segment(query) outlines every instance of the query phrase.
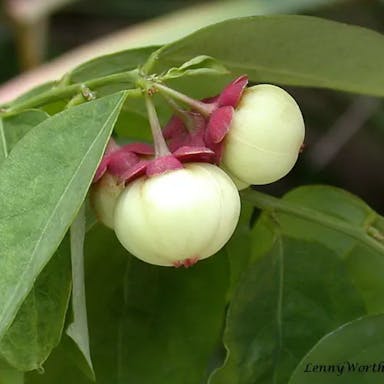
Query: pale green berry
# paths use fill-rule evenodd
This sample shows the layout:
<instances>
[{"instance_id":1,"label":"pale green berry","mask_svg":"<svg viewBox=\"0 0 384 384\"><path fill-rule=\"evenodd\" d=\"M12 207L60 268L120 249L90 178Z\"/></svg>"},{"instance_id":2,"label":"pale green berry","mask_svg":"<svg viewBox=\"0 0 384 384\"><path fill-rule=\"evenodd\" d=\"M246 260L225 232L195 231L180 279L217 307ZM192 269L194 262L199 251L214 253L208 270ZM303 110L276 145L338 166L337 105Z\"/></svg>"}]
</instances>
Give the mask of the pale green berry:
<instances>
[{"instance_id":1,"label":"pale green berry","mask_svg":"<svg viewBox=\"0 0 384 384\"><path fill-rule=\"evenodd\" d=\"M222 163L227 172L246 184L264 184L273 182L285 176L293 167L297 159L304 137L305 131L303 118L300 110L294 99L285 91L279 87L267 84L261 84L246 89L234 113L228 134L225 139Z\"/></svg>"},{"instance_id":2,"label":"pale green berry","mask_svg":"<svg viewBox=\"0 0 384 384\"><path fill-rule=\"evenodd\" d=\"M238 221L240 210L240 200L238 192L230 177L218 167L207 163L184 163L184 168L149 177L142 177L127 185L118 200L115 210L115 231L119 240L128 251L143 261L153 264L164 266L190 266L200 259L204 259L214 254L223 247L233 233Z\"/></svg>"},{"instance_id":3,"label":"pale green berry","mask_svg":"<svg viewBox=\"0 0 384 384\"><path fill-rule=\"evenodd\" d=\"M102 177L97 183L93 184L90 190L90 201L93 208L96 216L98 220L108 227L112 229L114 228L114 211L117 199L121 193L124 188L124 184L118 182L117 178L107 172Z\"/></svg>"},{"instance_id":4,"label":"pale green berry","mask_svg":"<svg viewBox=\"0 0 384 384\"><path fill-rule=\"evenodd\" d=\"M236 187L239 191L243 190L249 187L250 185L250 184L239 179L231 173L221 164L220 167L229 175Z\"/></svg>"}]
</instances>

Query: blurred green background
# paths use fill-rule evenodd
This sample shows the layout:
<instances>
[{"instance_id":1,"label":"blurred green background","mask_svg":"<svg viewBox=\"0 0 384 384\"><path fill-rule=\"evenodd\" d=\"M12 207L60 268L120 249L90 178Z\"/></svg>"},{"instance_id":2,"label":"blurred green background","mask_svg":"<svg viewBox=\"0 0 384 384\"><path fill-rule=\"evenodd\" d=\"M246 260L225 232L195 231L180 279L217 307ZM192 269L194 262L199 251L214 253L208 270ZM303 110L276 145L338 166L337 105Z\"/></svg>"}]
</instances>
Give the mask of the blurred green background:
<instances>
[{"instance_id":1,"label":"blurred green background","mask_svg":"<svg viewBox=\"0 0 384 384\"><path fill-rule=\"evenodd\" d=\"M70 50L123 29L130 38L121 48L170 41L210 23L228 18L255 14L294 13L313 15L370 28L384 33L384 0L263 0L241 1L159 0L3 0L0 13L0 92L2 83L26 70L31 69ZM326 183L344 188L360 196L379 212L384 214L384 115L383 100L374 98L325 90L289 88L301 107L305 118L307 130L306 147L293 172L279 182L259 188L277 196L298 185L317 183ZM143 24L156 17L156 23ZM139 25L146 25L145 29L136 29ZM96 47L93 56L99 55ZM135 32L133 40L130 29Z\"/></svg>"}]
</instances>

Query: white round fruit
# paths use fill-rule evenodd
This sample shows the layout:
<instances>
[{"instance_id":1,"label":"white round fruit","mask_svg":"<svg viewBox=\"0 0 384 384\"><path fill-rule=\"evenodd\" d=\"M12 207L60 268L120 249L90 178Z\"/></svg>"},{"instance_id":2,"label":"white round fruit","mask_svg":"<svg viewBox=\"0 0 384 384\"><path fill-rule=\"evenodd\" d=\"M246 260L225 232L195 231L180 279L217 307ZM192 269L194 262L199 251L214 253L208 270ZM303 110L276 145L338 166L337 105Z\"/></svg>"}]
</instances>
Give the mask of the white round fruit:
<instances>
[{"instance_id":1,"label":"white round fruit","mask_svg":"<svg viewBox=\"0 0 384 384\"><path fill-rule=\"evenodd\" d=\"M261 84L246 89L235 111L228 133L225 138L222 164L229 174L246 184L265 184L273 182L285 176L294 166L304 139L305 129L302 114L295 100L285 91L279 87L267 84Z\"/></svg>"},{"instance_id":2,"label":"white round fruit","mask_svg":"<svg viewBox=\"0 0 384 384\"><path fill-rule=\"evenodd\" d=\"M119 197L115 210L114 226L117 237L124 247L131 253L143 261L153 264L164 266L190 266L198 260L207 258L220 250L229 239L234 231L237 224L240 212L240 200L238 192L234 184L228 175L218 167L207 163L184 163L184 168L149 177L142 177L128 185Z\"/></svg>"},{"instance_id":3,"label":"white round fruit","mask_svg":"<svg viewBox=\"0 0 384 384\"><path fill-rule=\"evenodd\" d=\"M93 184L90 190L90 201L96 216L98 220L108 227L113 229L114 225L114 211L117 200L124 187L123 183L119 183L117 178L107 172L102 177L97 183Z\"/></svg>"},{"instance_id":4,"label":"white round fruit","mask_svg":"<svg viewBox=\"0 0 384 384\"><path fill-rule=\"evenodd\" d=\"M250 183L245 182L239 179L230 172L229 172L222 163L220 166L230 177L238 190L239 191L243 190L249 187L250 185Z\"/></svg>"}]
</instances>

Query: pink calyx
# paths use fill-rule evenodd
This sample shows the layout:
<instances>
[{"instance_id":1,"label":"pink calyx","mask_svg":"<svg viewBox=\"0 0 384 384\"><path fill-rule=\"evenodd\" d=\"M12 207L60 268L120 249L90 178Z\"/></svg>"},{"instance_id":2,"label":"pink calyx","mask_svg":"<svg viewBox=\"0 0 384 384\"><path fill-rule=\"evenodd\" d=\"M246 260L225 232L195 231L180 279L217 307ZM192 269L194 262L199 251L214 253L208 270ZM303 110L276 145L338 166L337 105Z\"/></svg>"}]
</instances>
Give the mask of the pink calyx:
<instances>
[{"instance_id":1,"label":"pink calyx","mask_svg":"<svg viewBox=\"0 0 384 384\"><path fill-rule=\"evenodd\" d=\"M126 170L126 171L119 176L120 180L127 184L144 175L150 177L171 171L183 168L183 163L194 162L207 162L214 163L215 153L211 150L204 147L190 147L186 146L179 149L173 153L168 155L149 160L142 160Z\"/></svg>"},{"instance_id":2,"label":"pink calyx","mask_svg":"<svg viewBox=\"0 0 384 384\"><path fill-rule=\"evenodd\" d=\"M181 169L183 168L183 166L179 160L173 155L166 155L168 156L163 156L150 161L147 164L145 171L146 176L150 177L174 170Z\"/></svg>"},{"instance_id":3,"label":"pink calyx","mask_svg":"<svg viewBox=\"0 0 384 384\"><path fill-rule=\"evenodd\" d=\"M239 77L233 81L226 87L224 89L220 94L215 102L218 107L229 106L236 107L239 102L243 92L248 83L248 77L245 75Z\"/></svg>"},{"instance_id":4,"label":"pink calyx","mask_svg":"<svg viewBox=\"0 0 384 384\"><path fill-rule=\"evenodd\" d=\"M209 138L212 142L216 144L221 142L224 138L227 133L228 133L234 112L234 108L231 106L225 106L217 109L213 111L208 122L207 127L207 134Z\"/></svg>"},{"instance_id":5,"label":"pink calyx","mask_svg":"<svg viewBox=\"0 0 384 384\"><path fill-rule=\"evenodd\" d=\"M117 145L113 139L110 139L103 157L96 171L93 181L93 183L97 182L107 171L115 176L119 176L128 169L134 166L141 161L142 158L153 156L154 152L153 148L151 145L143 143L131 143L121 147Z\"/></svg>"},{"instance_id":6,"label":"pink calyx","mask_svg":"<svg viewBox=\"0 0 384 384\"><path fill-rule=\"evenodd\" d=\"M203 146L184 146L180 147L168 155L153 158L154 151L152 146L144 143L132 143L120 147L113 141L108 144L106 152L96 172L93 183L97 183L106 172L117 177L120 183L128 183L140 177L145 175L149 177L161 174L169 171L183 168L182 163L195 162L204 162L215 163L215 152L208 148Z\"/></svg>"},{"instance_id":7,"label":"pink calyx","mask_svg":"<svg viewBox=\"0 0 384 384\"><path fill-rule=\"evenodd\" d=\"M164 137L167 141L168 148L173 152L179 148L187 146L194 147L192 146L205 147L204 133L206 124L204 117L196 112L189 111L184 113L188 119L188 123L180 117L175 114L164 128L163 133Z\"/></svg>"},{"instance_id":8,"label":"pink calyx","mask_svg":"<svg viewBox=\"0 0 384 384\"><path fill-rule=\"evenodd\" d=\"M175 114L161 133L160 127L157 120L159 138L163 134L170 151L159 156L151 145L143 143L132 143L119 147L111 138L104 156L96 172L93 182L97 182L106 172L118 177L119 181L126 184L144 175L149 177L173 170L182 168L182 163L191 162L207 162L219 164L222 157L224 139L229 130L235 109L248 82L247 76L241 76L233 81L218 95L209 99L205 99L201 102L207 106L208 116L204 116L200 113L195 111L184 111L185 120Z\"/></svg>"},{"instance_id":9,"label":"pink calyx","mask_svg":"<svg viewBox=\"0 0 384 384\"><path fill-rule=\"evenodd\" d=\"M215 163L219 164L221 160L223 148L223 141L230 128L231 123L235 109L239 102L243 92L248 82L247 76L241 76L232 82L217 96L202 100L208 107L209 113L207 117L202 116L201 114L195 111L188 111L189 121L192 121L194 126L191 130L186 121L175 115L171 119L164 130L164 136L170 148L174 151L183 146L192 146L197 145L208 148L215 152Z\"/></svg>"}]
</instances>

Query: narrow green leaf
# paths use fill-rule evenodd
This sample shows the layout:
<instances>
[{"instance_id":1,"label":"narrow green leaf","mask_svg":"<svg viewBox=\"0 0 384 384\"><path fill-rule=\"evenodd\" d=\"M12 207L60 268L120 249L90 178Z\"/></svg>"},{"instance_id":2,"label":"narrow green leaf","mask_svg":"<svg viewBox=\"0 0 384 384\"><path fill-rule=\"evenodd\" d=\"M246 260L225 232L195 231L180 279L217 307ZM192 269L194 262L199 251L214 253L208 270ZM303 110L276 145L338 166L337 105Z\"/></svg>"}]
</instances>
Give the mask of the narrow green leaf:
<instances>
[{"instance_id":1,"label":"narrow green leaf","mask_svg":"<svg viewBox=\"0 0 384 384\"><path fill-rule=\"evenodd\" d=\"M2 278L0 282L0 338L14 318L18 309L32 287L35 279L53 254L75 216L83 201L92 178L125 97L125 94L116 94L69 109L46 120L27 133L10 154L0 167L0 236L2 243L0 250L0 271Z\"/></svg>"},{"instance_id":2,"label":"narrow green leaf","mask_svg":"<svg viewBox=\"0 0 384 384\"><path fill-rule=\"evenodd\" d=\"M68 81L75 83L80 82L84 82L88 80L120 72L128 71L144 64L152 52L159 48L158 46L150 46L147 47L131 49L99 57L86 62L72 70L68 75Z\"/></svg>"},{"instance_id":3,"label":"narrow green leaf","mask_svg":"<svg viewBox=\"0 0 384 384\"><path fill-rule=\"evenodd\" d=\"M359 27L313 17L293 15L283 16L256 16L229 20L206 27L180 40L165 46L157 55L152 71L156 73L160 73L170 67L177 67L199 54L212 56L236 75L247 74L252 81L304 86L321 87L380 96L384 96L384 37L379 33Z\"/></svg>"},{"instance_id":4,"label":"narrow green leaf","mask_svg":"<svg viewBox=\"0 0 384 384\"><path fill-rule=\"evenodd\" d=\"M163 75L160 76L163 81L184 76L203 75L219 75L228 74L229 72L227 69L213 58L205 55L201 55L193 58L184 63L178 68L171 68Z\"/></svg>"},{"instance_id":5,"label":"narrow green leaf","mask_svg":"<svg viewBox=\"0 0 384 384\"><path fill-rule=\"evenodd\" d=\"M4 137L6 141L7 150L10 152L20 139L30 130L48 118L49 116L48 114L40 110L27 110L16 115L10 116L3 119L3 123Z\"/></svg>"},{"instance_id":6,"label":"narrow green leaf","mask_svg":"<svg viewBox=\"0 0 384 384\"><path fill-rule=\"evenodd\" d=\"M84 273L84 242L86 226L85 225L85 207L84 203L70 229L71 239L72 282L72 300L73 320L65 332L72 338L84 357L89 368L92 379L95 379L90 353L88 327L85 292Z\"/></svg>"},{"instance_id":7,"label":"narrow green leaf","mask_svg":"<svg viewBox=\"0 0 384 384\"><path fill-rule=\"evenodd\" d=\"M70 295L71 285L70 260L68 241L66 238L54 256L39 275L31 291L23 303L9 329L0 342L0 355L13 367L21 371L27 371L39 369L48 357L54 347L59 343L63 328Z\"/></svg>"},{"instance_id":8,"label":"narrow green leaf","mask_svg":"<svg viewBox=\"0 0 384 384\"><path fill-rule=\"evenodd\" d=\"M51 350L59 342L63 326L68 300L70 284L69 267L68 259L61 257L66 252L62 249L45 268L24 302L10 328L0 342L0 353L8 362L12 366L21 371L25 371L39 368L48 356ZM16 143L33 127L43 121L48 117L43 111L32 110L0 120L0 129L5 158ZM11 367L1 371L0 377L4 377L5 383L19 382L23 382L23 374ZM51 273L54 279L46 279ZM48 297L45 292L41 296L41 291L48 291ZM57 272L60 278L56 279ZM45 313L40 313L42 308ZM25 335L29 335L28 341Z\"/></svg>"},{"instance_id":9,"label":"narrow green leaf","mask_svg":"<svg viewBox=\"0 0 384 384\"><path fill-rule=\"evenodd\" d=\"M24 93L20 96L13 100L12 102L8 103L11 107L17 104L26 102L26 101L35 97L53 88L57 85L57 81L50 81L37 86Z\"/></svg>"},{"instance_id":10,"label":"narrow green leaf","mask_svg":"<svg viewBox=\"0 0 384 384\"><path fill-rule=\"evenodd\" d=\"M289 384L305 384L309 382L316 384L331 384L335 383L342 384L356 383L363 384L375 384L381 381L384 369L383 355L384 347L384 315L380 314L375 316L369 316L361 318L346 324L325 336L310 350L297 367L289 380Z\"/></svg>"}]
</instances>

